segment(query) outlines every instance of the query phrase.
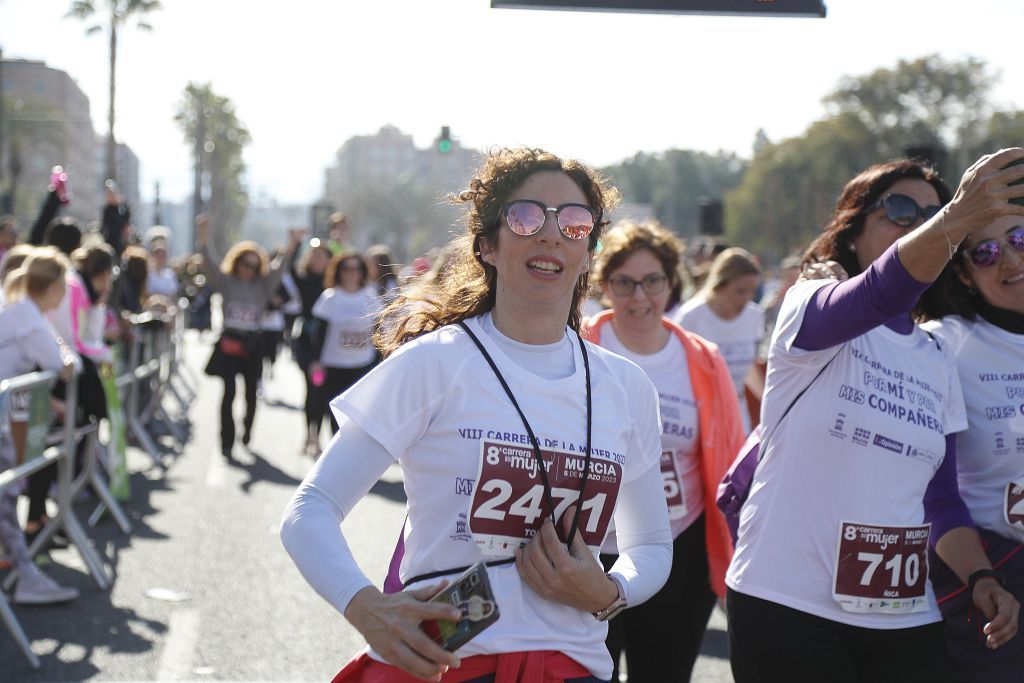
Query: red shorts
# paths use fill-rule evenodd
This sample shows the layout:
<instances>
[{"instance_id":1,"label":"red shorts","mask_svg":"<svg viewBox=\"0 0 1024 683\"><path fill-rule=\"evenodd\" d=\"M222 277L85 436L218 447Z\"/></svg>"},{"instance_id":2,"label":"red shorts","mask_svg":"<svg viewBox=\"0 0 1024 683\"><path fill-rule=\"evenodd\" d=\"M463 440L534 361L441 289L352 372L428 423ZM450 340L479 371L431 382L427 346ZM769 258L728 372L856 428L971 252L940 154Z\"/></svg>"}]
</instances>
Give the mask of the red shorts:
<instances>
[{"instance_id":1,"label":"red shorts","mask_svg":"<svg viewBox=\"0 0 1024 683\"><path fill-rule=\"evenodd\" d=\"M494 674L494 683L562 683L567 679L585 678L591 676L590 672L574 660L559 652L551 651L508 652L496 655L479 655L462 659L460 668L448 671L442 678L442 683L464 683ZM363 653L348 663L333 679L332 683L416 683L420 680L394 666L376 661Z\"/></svg>"}]
</instances>

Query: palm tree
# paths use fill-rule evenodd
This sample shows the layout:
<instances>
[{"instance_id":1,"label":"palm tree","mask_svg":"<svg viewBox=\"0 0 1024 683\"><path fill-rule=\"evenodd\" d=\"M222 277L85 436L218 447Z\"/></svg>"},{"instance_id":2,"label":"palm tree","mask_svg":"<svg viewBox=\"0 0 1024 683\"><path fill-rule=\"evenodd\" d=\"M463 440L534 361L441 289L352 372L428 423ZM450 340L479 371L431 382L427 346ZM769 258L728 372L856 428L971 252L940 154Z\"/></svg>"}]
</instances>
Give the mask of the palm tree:
<instances>
[{"instance_id":1,"label":"palm tree","mask_svg":"<svg viewBox=\"0 0 1024 683\"><path fill-rule=\"evenodd\" d=\"M114 136L117 39L118 32L121 26L134 16L140 17L151 11L162 8L159 0L106 0L102 2L91 0L75 0L66 16L82 19L89 19L109 11L108 26L110 33L110 69L106 177L112 179L116 179L116 144ZM143 30L152 30L152 26L140 18L136 26ZM87 29L86 34L93 34L105 27L97 23Z\"/></svg>"}]
</instances>

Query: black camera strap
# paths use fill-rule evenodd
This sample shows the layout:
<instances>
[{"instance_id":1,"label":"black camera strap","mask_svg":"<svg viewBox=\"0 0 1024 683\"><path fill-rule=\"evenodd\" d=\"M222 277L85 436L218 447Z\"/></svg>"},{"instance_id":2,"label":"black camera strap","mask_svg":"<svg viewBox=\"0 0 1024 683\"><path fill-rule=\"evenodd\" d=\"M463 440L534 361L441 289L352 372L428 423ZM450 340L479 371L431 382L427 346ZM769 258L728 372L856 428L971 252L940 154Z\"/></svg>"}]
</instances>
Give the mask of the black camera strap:
<instances>
[{"instance_id":1,"label":"black camera strap","mask_svg":"<svg viewBox=\"0 0 1024 683\"><path fill-rule=\"evenodd\" d=\"M545 465L538 440L518 402L490 354L464 321L458 323L477 347L487 362L518 413L528 434L543 486L545 498L553 524L558 522L554 518L555 508ZM592 388L589 357L582 337L577 333L578 340L582 355L585 373L587 437L584 469L579 488L575 511L566 544L570 550L578 528L584 492L590 473L592 442ZM409 579L406 585L416 582L464 572L469 566L461 567L418 575ZM513 563L515 557L486 562L486 566L499 566Z\"/></svg>"}]
</instances>

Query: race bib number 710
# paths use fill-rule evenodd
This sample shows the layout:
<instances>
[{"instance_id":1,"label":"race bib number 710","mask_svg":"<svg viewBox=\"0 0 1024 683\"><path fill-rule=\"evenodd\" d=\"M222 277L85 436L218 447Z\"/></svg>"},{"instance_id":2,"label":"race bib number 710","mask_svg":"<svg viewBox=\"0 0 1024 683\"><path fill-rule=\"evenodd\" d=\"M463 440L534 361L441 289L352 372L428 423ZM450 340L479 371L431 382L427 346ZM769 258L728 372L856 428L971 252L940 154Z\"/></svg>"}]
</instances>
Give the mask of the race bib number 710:
<instances>
[{"instance_id":1,"label":"race bib number 710","mask_svg":"<svg viewBox=\"0 0 1024 683\"><path fill-rule=\"evenodd\" d=\"M904 614L928 610L926 597L928 540L931 526L886 526L848 522L841 522L834 576L834 598L844 610L859 613Z\"/></svg>"},{"instance_id":2,"label":"race bib number 710","mask_svg":"<svg viewBox=\"0 0 1024 683\"><path fill-rule=\"evenodd\" d=\"M481 445L480 465L470 504L469 527L475 542L484 555L508 557L534 535L550 512L533 449L527 445L484 440ZM593 548L599 547L606 534L615 504L622 475L622 467L615 463L592 456L589 475L580 506L579 533L587 545ZM584 454L552 450L541 450L551 491L556 527L561 535L561 520L567 509L578 501L580 484L585 462Z\"/></svg>"}]
</instances>

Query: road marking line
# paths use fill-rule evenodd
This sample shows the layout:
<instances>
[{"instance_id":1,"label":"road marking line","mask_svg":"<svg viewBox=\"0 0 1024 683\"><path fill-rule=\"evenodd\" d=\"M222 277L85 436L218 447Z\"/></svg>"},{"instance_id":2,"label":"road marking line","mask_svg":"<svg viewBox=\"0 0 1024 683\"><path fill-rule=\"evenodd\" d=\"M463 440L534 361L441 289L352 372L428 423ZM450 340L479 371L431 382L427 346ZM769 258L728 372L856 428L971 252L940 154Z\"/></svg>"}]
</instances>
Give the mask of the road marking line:
<instances>
[{"instance_id":1,"label":"road marking line","mask_svg":"<svg viewBox=\"0 0 1024 683\"><path fill-rule=\"evenodd\" d=\"M188 680L192 678L192 661L195 652L199 634L199 612L190 608L172 611L169 622L168 630L155 681L171 681Z\"/></svg>"},{"instance_id":2,"label":"road marking line","mask_svg":"<svg viewBox=\"0 0 1024 683\"><path fill-rule=\"evenodd\" d=\"M227 465L222 455L215 450L210 455L208 468L205 481L207 486L213 488L221 488L226 484Z\"/></svg>"}]
</instances>

